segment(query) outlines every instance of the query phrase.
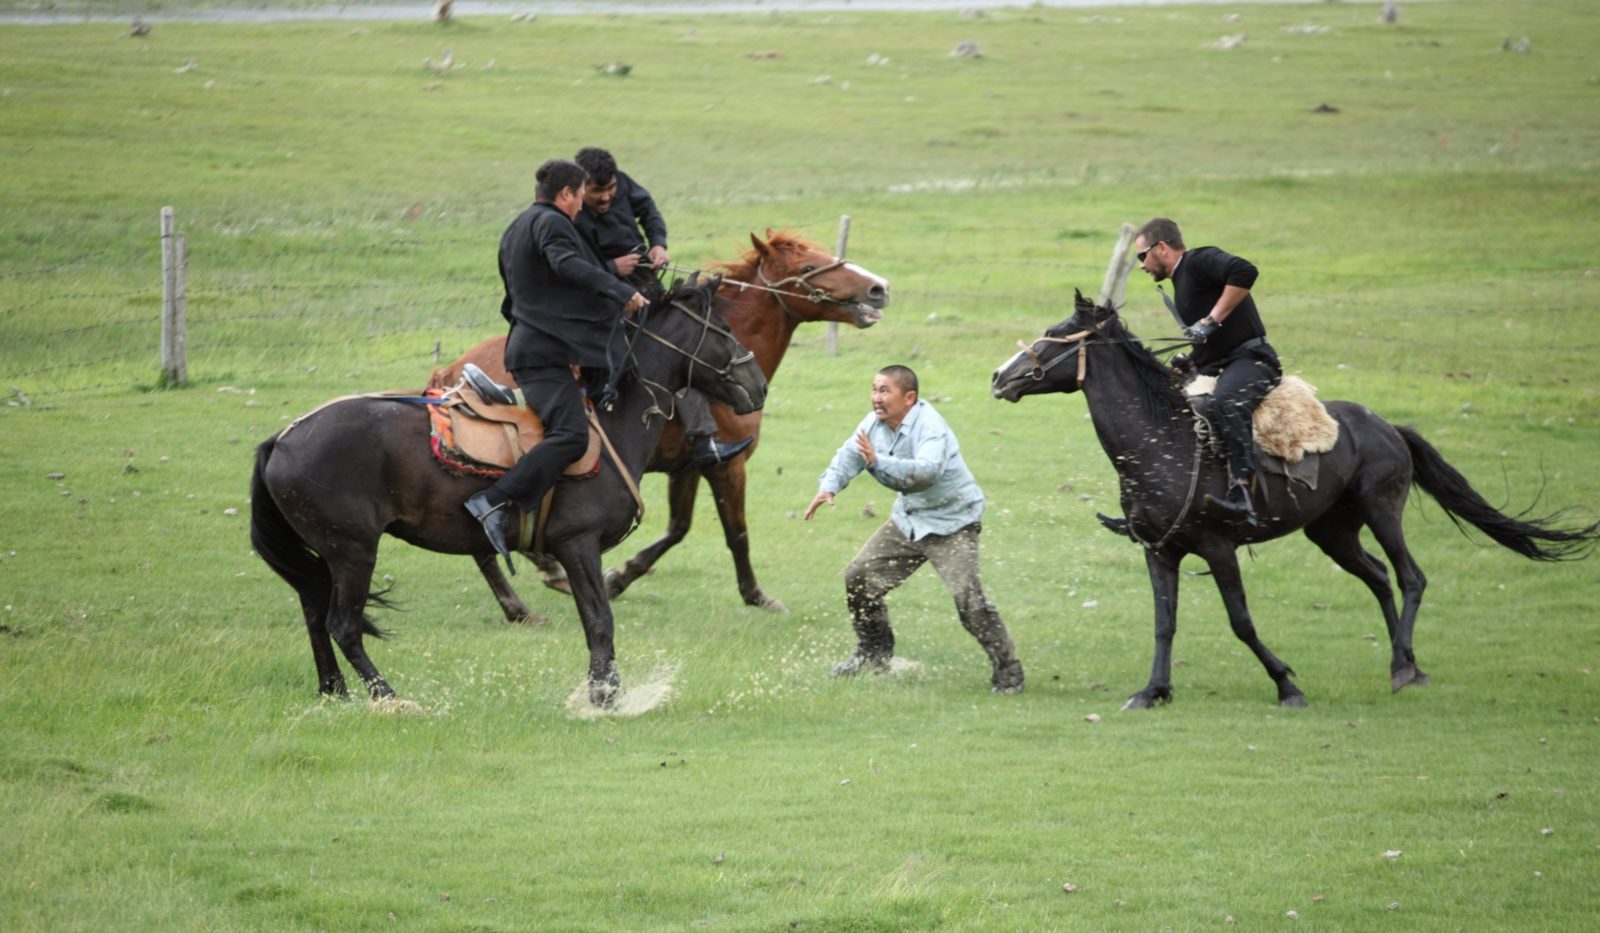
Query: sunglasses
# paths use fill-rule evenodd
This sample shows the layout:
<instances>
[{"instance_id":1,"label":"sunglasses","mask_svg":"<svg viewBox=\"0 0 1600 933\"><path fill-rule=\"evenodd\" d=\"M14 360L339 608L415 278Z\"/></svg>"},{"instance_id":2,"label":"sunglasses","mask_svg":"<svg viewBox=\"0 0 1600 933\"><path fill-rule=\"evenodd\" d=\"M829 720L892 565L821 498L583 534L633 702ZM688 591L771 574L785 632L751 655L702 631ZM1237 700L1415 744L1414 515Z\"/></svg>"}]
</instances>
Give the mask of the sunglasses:
<instances>
[{"instance_id":1,"label":"sunglasses","mask_svg":"<svg viewBox=\"0 0 1600 933\"><path fill-rule=\"evenodd\" d=\"M1145 260L1147 256L1159 243L1153 244L1142 251L1135 253L1137 262L1142 264Z\"/></svg>"}]
</instances>

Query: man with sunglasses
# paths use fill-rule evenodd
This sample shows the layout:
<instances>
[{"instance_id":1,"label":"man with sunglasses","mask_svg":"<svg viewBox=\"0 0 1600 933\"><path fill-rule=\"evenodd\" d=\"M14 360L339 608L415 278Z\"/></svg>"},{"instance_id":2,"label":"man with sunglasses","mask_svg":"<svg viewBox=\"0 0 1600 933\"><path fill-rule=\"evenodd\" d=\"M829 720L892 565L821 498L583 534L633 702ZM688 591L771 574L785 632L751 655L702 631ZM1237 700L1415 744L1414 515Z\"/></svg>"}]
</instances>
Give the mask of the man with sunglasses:
<instances>
[{"instance_id":1,"label":"man with sunglasses","mask_svg":"<svg viewBox=\"0 0 1600 933\"><path fill-rule=\"evenodd\" d=\"M1267 342L1265 329L1250 293L1259 271L1248 261L1211 246L1187 250L1177 223L1159 216L1147 222L1139 231L1134 243L1138 264L1157 282L1172 280L1173 297L1162 296L1184 327L1183 335L1195 345L1186 365L1201 375L1216 376L1217 383L1208 400L1196 405L1219 434L1232 478L1225 500L1207 495L1203 507L1250 527L1258 525L1249 490L1255 470L1252 448L1252 413L1282 378L1278 356Z\"/></svg>"}]
</instances>

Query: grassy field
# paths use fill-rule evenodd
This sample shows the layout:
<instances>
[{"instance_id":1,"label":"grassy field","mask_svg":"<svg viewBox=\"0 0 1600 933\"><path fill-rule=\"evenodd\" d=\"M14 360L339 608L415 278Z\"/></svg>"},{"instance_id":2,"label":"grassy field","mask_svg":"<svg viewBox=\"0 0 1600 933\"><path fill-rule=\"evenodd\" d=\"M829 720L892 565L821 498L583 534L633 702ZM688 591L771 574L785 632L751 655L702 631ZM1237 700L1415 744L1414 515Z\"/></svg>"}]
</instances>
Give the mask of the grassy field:
<instances>
[{"instance_id":1,"label":"grassy field","mask_svg":"<svg viewBox=\"0 0 1600 933\"><path fill-rule=\"evenodd\" d=\"M988 373L1100 283L1118 225L1162 213L1263 268L1255 294L1289 371L1421 431L1495 503L1600 514L1600 384L1596 380L1600 182L1600 10L1587 2L1406 4L1398 27L1377 24L1375 4L1010 10L985 15L835 14L204 26L164 23L140 40L113 26L0 27L0 430L0 929L1182 929L1303 924L1330 929L1589 929L1600 912L1600 564L1535 565L1459 533L1419 492L1406 528L1429 581L1416 647L1433 686L1389 695L1384 624L1365 589L1300 538L1259 547L1244 571L1259 631L1298 672L1310 708L1284 712L1203 575L1185 580L1171 707L1118 713L1149 672L1151 600L1139 550L1097 529L1092 513L1115 510L1115 481L1076 396L993 402ZM689 540L616 603L623 683L672 688L671 700L640 718L589 717L569 703L587 660L571 603L517 580L549 625L507 627L470 563L388 543L379 561L404 611L383 613L373 660L420 714L380 715L363 702L321 702L293 594L249 551L247 482L254 446L294 416L342 392L418 386L432 364L500 331L494 244L531 195L533 168L586 144L606 144L664 205L683 267L733 257L752 231L788 226L831 246L841 213L853 216L849 255L895 283L887 320L826 352L821 327L802 329L773 387L749 504L757 574L789 615L742 608L709 502ZM1029 686L1016 698L988 694L986 663L935 577L920 574L890 599L907 675L838 683L827 672L852 646L839 572L893 501L863 479L810 524L798 520L829 454L866 410L871 372L894 360L916 367L988 495L984 580L1018 643ZM159 208L172 204L190 246L190 387L158 391ZM1173 332L1149 282L1133 280L1125 316L1141 335ZM664 527L663 481L651 477L652 512L613 563ZM946 54L971 37L983 59Z\"/></svg>"}]
</instances>

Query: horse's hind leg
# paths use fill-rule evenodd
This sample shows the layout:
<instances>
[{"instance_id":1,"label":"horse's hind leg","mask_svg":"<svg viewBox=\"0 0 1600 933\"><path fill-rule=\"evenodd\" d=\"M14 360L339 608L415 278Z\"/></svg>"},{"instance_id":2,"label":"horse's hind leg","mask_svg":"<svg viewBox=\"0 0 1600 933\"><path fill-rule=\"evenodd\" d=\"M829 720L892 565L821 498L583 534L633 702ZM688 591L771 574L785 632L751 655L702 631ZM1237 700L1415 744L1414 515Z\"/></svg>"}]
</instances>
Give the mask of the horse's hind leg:
<instances>
[{"instance_id":1,"label":"horse's hind leg","mask_svg":"<svg viewBox=\"0 0 1600 933\"><path fill-rule=\"evenodd\" d=\"M1396 692L1408 685L1427 685L1430 678L1416 665L1413 647L1414 624L1426 585L1426 577L1411 555L1406 545L1401 524L1404 497L1368 518L1367 525L1393 566L1401 589L1402 599L1398 622L1392 634L1394 657L1391 670L1391 690Z\"/></svg>"},{"instance_id":2,"label":"horse's hind leg","mask_svg":"<svg viewBox=\"0 0 1600 933\"><path fill-rule=\"evenodd\" d=\"M1392 646L1391 671L1392 689L1396 691L1420 678L1425 682L1426 678L1415 666L1408 639L1403 642L1401 638L1402 625L1393 598L1393 590L1387 570L1383 563L1361 546L1360 539L1361 519L1353 517L1353 510L1339 508L1306 527L1306 536L1343 569L1366 584L1379 604Z\"/></svg>"},{"instance_id":3,"label":"horse's hind leg","mask_svg":"<svg viewBox=\"0 0 1600 933\"><path fill-rule=\"evenodd\" d=\"M314 591L300 595L301 605L314 657L318 677L319 693L323 695L345 697L348 693L343 675L338 666L326 623L326 618L330 608L330 594L325 588L319 587Z\"/></svg>"},{"instance_id":4,"label":"horse's hind leg","mask_svg":"<svg viewBox=\"0 0 1600 933\"><path fill-rule=\"evenodd\" d=\"M688 533L692 524L695 500L701 475L691 470L683 470L669 475L669 519L667 528L663 535L628 559L621 569L606 573L604 579L608 598L620 596L638 578L650 572L658 560L669 550L681 542Z\"/></svg>"},{"instance_id":5,"label":"horse's hind leg","mask_svg":"<svg viewBox=\"0 0 1600 933\"><path fill-rule=\"evenodd\" d=\"M363 637L367 632L378 633L365 614L376 557L375 541L373 545L362 549L360 554L332 557L324 552L333 573L333 592L327 617L327 633L339 647L348 661L361 677L373 699L384 699L396 695L364 651Z\"/></svg>"},{"instance_id":6,"label":"horse's hind leg","mask_svg":"<svg viewBox=\"0 0 1600 933\"><path fill-rule=\"evenodd\" d=\"M1294 672L1288 665L1274 655L1259 639L1248 610L1236 555L1230 546L1214 554L1205 556L1221 594L1233 632L1239 640L1245 643L1261 662L1277 686L1279 705L1289 707L1305 706L1304 694L1290 679Z\"/></svg>"},{"instance_id":7,"label":"horse's hind leg","mask_svg":"<svg viewBox=\"0 0 1600 933\"><path fill-rule=\"evenodd\" d=\"M501 570L496 553L474 555L474 560L496 599L508 623L519 624L525 623L536 624L544 624L548 620L529 611Z\"/></svg>"},{"instance_id":8,"label":"horse's hind leg","mask_svg":"<svg viewBox=\"0 0 1600 933\"><path fill-rule=\"evenodd\" d=\"M558 556L566 572L585 633L590 656L588 690L591 703L602 708L611 707L621 686L615 663L613 614L607 596L605 579L602 573L598 545L594 542L588 546L562 548Z\"/></svg>"}]
</instances>

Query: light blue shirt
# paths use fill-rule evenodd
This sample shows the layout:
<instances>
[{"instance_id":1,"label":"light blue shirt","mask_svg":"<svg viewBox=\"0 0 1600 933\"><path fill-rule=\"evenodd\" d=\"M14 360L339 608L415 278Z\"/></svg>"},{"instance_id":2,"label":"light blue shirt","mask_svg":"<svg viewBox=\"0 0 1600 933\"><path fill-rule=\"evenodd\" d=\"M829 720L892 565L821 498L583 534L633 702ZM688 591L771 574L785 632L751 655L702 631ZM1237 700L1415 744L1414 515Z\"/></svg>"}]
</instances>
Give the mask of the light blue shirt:
<instances>
[{"instance_id":1,"label":"light blue shirt","mask_svg":"<svg viewBox=\"0 0 1600 933\"><path fill-rule=\"evenodd\" d=\"M918 400L895 431L870 412L837 453L820 478L820 491L836 494L867 467L865 459L857 448L855 435L865 431L875 450L876 464L869 472L881 485L899 492L890 518L907 538L914 541L926 535L948 535L981 519L985 503L983 493L962 459L957 440L942 416L926 401Z\"/></svg>"}]
</instances>

